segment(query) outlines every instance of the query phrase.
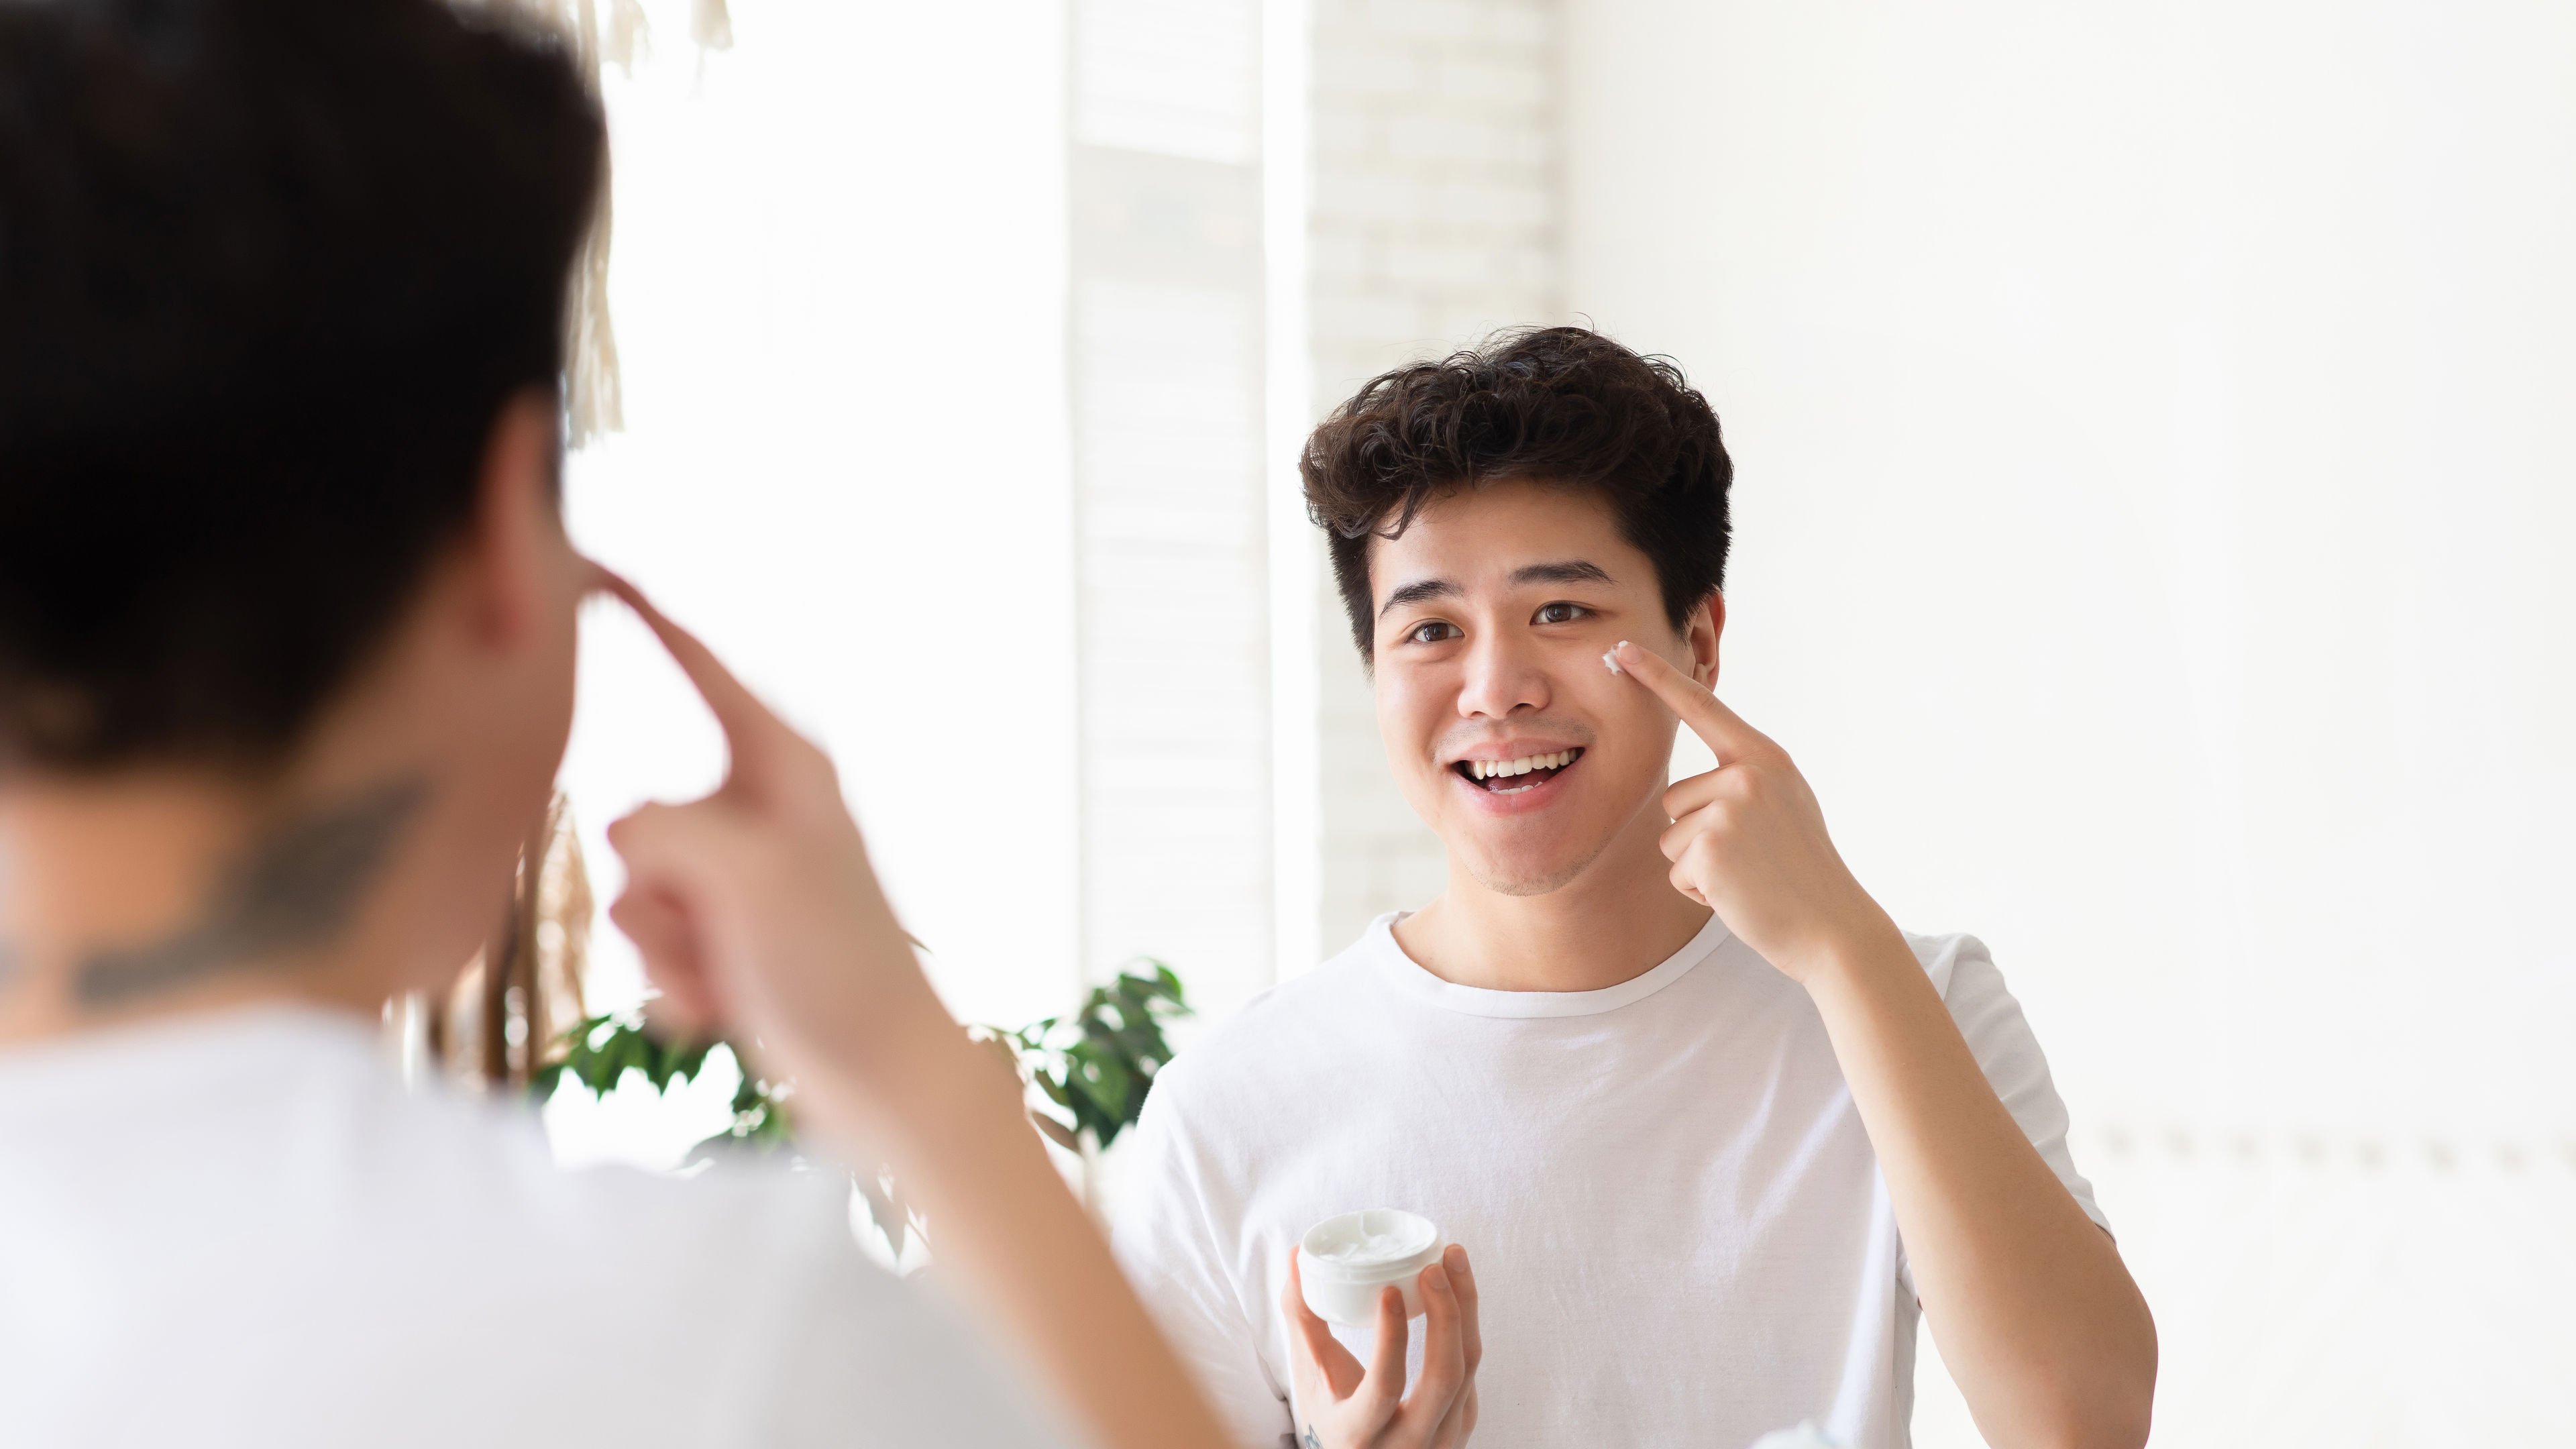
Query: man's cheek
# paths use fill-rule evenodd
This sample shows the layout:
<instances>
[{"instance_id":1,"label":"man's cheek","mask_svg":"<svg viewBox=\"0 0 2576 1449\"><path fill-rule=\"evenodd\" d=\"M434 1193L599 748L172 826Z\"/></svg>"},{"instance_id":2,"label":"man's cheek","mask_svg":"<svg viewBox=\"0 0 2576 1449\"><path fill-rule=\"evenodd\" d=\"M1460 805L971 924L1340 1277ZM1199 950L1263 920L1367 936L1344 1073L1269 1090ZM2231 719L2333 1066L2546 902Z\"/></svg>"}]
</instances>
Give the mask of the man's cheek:
<instances>
[{"instance_id":1,"label":"man's cheek","mask_svg":"<svg viewBox=\"0 0 2576 1449\"><path fill-rule=\"evenodd\" d=\"M1668 764L1674 720L1650 700L1641 708L1633 701L1620 701L1621 708L1596 715L1603 755L1616 773L1660 774Z\"/></svg>"},{"instance_id":2,"label":"man's cheek","mask_svg":"<svg viewBox=\"0 0 2576 1449\"><path fill-rule=\"evenodd\" d=\"M1440 719L1436 701L1419 688L1420 681L1389 674L1382 670L1376 682L1376 710L1381 732L1392 758L1403 768L1423 771L1436 769Z\"/></svg>"}]
</instances>

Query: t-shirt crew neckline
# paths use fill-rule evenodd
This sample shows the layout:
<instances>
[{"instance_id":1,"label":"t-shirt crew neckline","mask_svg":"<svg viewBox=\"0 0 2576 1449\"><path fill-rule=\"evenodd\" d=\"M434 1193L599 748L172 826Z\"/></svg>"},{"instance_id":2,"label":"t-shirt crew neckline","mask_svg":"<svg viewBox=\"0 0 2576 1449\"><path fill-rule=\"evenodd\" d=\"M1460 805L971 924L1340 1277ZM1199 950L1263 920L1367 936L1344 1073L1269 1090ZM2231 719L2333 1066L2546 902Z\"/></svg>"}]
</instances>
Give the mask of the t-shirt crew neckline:
<instances>
[{"instance_id":1,"label":"t-shirt crew neckline","mask_svg":"<svg viewBox=\"0 0 2576 1449\"><path fill-rule=\"evenodd\" d=\"M1396 910L1374 919L1364 939L1380 976L1403 993L1443 1009L1480 1017L1522 1019L1590 1016L1613 1011L1645 999L1682 978L1712 954L1731 933L1714 913L1700 931L1674 955L1642 974L1604 989L1576 992L1508 991L1469 987L1443 980L1410 958L1392 934L1393 925L1413 913Z\"/></svg>"}]
</instances>

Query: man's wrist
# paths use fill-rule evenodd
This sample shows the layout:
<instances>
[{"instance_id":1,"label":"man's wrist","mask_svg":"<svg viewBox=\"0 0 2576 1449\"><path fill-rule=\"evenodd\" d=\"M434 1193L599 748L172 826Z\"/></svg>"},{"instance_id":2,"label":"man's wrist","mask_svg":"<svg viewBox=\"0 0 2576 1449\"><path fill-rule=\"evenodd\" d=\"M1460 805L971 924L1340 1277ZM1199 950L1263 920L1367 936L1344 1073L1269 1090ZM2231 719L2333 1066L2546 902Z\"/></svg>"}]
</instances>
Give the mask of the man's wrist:
<instances>
[{"instance_id":1,"label":"man's wrist","mask_svg":"<svg viewBox=\"0 0 2576 1449\"><path fill-rule=\"evenodd\" d=\"M1902 932L1873 904L1859 919L1835 924L1821 931L1792 953L1783 968L1813 995L1843 993L1877 984L1898 968L1918 968L1913 953Z\"/></svg>"},{"instance_id":2,"label":"man's wrist","mask_svg":"<svg viewBox=\"0 0 2576 1449\"><path fill-rule=\"evenodd\" d=\"M901 1150L965 1127L1013 1122L1019 1084L944 1011L909 1012L901 1023L879 1021L859 1041L800 1072L801 1093L838 1128L884 1139L886 1148Z\"/></svg>"}]
</instances>

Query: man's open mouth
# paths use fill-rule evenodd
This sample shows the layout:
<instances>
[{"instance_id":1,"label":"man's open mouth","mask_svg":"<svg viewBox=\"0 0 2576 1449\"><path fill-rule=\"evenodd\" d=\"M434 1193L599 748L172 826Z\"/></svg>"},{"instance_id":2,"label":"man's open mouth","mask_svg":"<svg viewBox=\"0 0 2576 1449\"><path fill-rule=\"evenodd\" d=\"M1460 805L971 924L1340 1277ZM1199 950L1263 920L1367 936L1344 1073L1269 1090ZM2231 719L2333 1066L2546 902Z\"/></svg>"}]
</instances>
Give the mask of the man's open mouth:
<instances>
[{"instance_id":1,"label":"man's open mouth","mask_svg":"<svg viewBox=\"0 0 2576 1449\"><path fill-rule=\"evenodd\" d=\"M1534 789L1572 765L1585 752L1579 748L1506 760L1460 760L1451 766L1461 777L1489 793L1507 795Z\"/></svg>"}]
</instances>

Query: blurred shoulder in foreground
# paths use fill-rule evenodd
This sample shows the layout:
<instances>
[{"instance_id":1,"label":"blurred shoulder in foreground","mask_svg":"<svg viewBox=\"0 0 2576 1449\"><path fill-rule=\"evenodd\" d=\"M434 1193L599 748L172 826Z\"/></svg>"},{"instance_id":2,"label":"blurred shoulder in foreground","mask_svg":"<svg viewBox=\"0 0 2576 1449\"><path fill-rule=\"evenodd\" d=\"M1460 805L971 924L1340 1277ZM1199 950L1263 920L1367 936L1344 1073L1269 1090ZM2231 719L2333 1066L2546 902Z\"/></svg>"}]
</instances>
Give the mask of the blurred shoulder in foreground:
<instances>
[{"instance_id":1,"label":"blurred shoulder in foreground","mask_svg":"<svg viewBox=\"0 0 2576 1449\"><path fill-rule=\"evenodd\" d=\"M406 1091L364 1024L343 1012L257 1006L118 1029L0 1055L0 1308L0 1413L10 1443L422 1444L591 1442L745 1444L1026 1442L1035 1420L946 1310L865 1260L852 1238L842 1175L738 1169L680 1182L623 1169L558 1172L532 1120L434 1090Z\"/></svg>"}]
</instances>

